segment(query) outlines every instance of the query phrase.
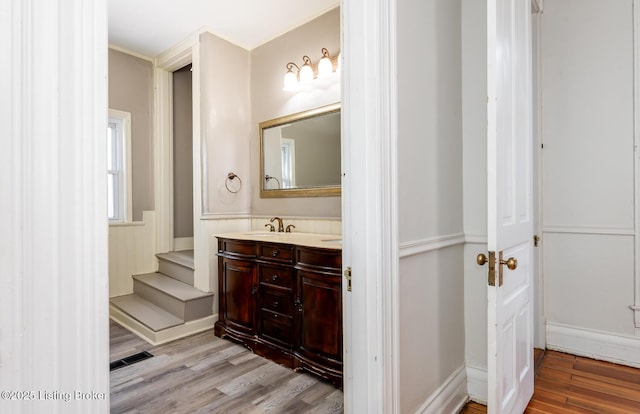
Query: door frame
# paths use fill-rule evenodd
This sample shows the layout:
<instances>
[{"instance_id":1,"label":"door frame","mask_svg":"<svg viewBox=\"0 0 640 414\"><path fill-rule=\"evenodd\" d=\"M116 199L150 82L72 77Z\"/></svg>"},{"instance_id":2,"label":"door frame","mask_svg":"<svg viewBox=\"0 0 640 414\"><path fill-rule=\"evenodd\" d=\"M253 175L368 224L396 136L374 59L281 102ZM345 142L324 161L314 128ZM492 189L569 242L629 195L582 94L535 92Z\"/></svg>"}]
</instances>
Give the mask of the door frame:
<instances>
[{"instance_id":1,"label":"door frame","mask_svg":"<svg viewBox=\"0 0 640 414\"><path fill-rule=\"evenodd\" d=\"M541 74L542 42L541 29L542 31L543 0L531 0L532 8L532 52L533 101L533 154L534 204L534 233L540 237L538 246L534 248L534 273L533 278L535 286L534 291L534 344L536 348L546 349L546 321L544 305L543 249L542 231L543 215L542 205L543 197L543 155L542 146L543 142L542 131L542 79Z\"/></svg>"},{"instance_id":2,"label":"door frame","mask_svg":"<svg viewBox=\"0 0 640 414\"><path fill-rule=\"evenodd\" d=\"M342 108L343 114L342 137L342 169L343 267L352 269L352 291L347 291L347 282L343 283L344 317L344 365L345 413L392 413L400 411L399 396L399 319L398 280L399 252L397 212L397 139L396 0L342 0Z\"/></svg>"}]
</instances>

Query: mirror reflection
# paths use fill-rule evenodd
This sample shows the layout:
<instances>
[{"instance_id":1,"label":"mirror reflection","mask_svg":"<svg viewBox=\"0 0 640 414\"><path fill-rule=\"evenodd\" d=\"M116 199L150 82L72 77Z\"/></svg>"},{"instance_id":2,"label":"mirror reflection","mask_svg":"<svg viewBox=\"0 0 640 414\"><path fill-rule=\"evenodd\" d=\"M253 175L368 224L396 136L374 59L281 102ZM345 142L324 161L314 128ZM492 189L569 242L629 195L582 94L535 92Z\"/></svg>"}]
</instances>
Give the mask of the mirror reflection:
<instances>
[{"instance_id":1,"label":"mirror reflection","mask_svg":"<svg viewBox=\"0 0 640 414\"><path fill-rule=\"evenodd\" d=\"M341 167L340 104L328 106L260 123L261 155L261 197L294 197L340 195Z\"/></svg>"}]
</instances>

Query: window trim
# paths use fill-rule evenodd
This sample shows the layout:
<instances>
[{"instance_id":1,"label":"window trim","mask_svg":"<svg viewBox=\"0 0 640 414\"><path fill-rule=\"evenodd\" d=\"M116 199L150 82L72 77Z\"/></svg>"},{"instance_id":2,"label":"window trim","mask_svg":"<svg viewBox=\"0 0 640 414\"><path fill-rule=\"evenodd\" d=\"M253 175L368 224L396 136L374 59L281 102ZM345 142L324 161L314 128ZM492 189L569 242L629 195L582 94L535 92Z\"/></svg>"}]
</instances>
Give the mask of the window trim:
<instances>
[{"instance_id":1,"label":"window trim","mask_svg":"<svg viewBox=\"0 0 640 414\"><path fill-rule=\"evenodd\" d=\"M121 153L119 157L121 164L122 177L120 181L121 186L119 194L123 200L119 203L122 215L116 219L109 219L109 224L115 224L128 223L133 221L132 208L132 185L131 134L131 113L115 109L109 108L108 115L108 123L117 123L122 125L122 135L119 137Z\"/></svg>"}]
</instances>

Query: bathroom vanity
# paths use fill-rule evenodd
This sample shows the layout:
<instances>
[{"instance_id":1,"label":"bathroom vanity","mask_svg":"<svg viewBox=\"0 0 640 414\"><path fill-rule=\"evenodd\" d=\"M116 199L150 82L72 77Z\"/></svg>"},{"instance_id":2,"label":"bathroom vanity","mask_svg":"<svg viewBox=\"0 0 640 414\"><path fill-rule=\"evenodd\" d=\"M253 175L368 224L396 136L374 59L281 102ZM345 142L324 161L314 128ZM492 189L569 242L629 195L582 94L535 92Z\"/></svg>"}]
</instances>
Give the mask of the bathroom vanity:
<instances>
[{"instance_id":1,"label":"bathroom vanity","mask_svg":"<svg viewBox=\"0 0 640 414\"><path fill-rule=\"evenodd\" d=\"M342 388L343 368L343 346L341 257L342 252L340 236L298 233L256 232L218 234L218 254L219 319L215 325L215 334L222 338L226 337L242 343L258 354L295 370L306 370Z\"/></svg>"}]
</instances>

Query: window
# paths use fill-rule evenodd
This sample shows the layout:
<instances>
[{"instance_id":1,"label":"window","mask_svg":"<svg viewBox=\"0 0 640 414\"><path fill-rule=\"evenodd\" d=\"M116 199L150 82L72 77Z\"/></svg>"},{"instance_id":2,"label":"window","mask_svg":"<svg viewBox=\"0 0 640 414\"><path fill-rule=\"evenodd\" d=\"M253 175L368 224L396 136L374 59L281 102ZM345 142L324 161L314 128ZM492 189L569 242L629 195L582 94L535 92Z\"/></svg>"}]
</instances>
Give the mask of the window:
<instances>
[{"instance_id":1,"label":"window","mask_svg":"<svg viewBox=\"0 0 640 414\"><path fill-rule=\"evenodd\" d=\"M286 138L281 138L282 183L282 188L295 188L295 140Z\"/></svg>"},{"instance_id":2,"label":"window","mask_svg":"<svg viewBox=\"0 0 640 414\"><path fill-rule=\"evenodd\" d=\"M108 193L107 198L108 202L107 209L109 221L113 223L130 221L132 219L131 208L131 168L130 155L131 151L130 130L131 113L110 109L106 133L107 143L107 189Z\"/></svg>"}]
</instances>

